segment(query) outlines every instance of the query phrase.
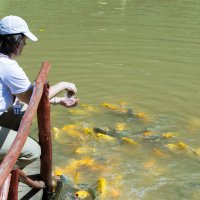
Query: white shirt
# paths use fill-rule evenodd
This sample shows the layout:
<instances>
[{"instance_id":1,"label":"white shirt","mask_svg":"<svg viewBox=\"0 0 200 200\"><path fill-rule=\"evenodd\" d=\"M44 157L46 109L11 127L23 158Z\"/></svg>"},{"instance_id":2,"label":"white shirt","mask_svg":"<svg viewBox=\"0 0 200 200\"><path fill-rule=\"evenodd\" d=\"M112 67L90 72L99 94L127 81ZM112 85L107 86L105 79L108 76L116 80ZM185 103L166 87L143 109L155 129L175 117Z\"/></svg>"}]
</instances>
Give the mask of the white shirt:
<instances>
[{"instance_id":1,"label":"white shirt","mask_svg":"<svg viewBox=\"0 0 200 200\"><path fill-rule=\"evenodd\" d=\"M30 87L31 89L32 85L22 68L20 67L16 61L11 59L7 56L3 54L0 53L0 115L8 109L13 103L13 95L21 93L27 91Z\"/></svg>"}]
</instances>

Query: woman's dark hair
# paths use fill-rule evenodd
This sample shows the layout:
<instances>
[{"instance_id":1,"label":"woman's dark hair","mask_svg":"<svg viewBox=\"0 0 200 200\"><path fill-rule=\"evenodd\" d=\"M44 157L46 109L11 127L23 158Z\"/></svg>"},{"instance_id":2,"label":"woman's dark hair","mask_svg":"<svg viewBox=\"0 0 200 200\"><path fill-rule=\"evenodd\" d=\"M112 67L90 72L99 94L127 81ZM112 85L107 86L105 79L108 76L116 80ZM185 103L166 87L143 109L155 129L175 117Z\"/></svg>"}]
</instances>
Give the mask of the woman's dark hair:
<instances>
[{"instance_id":1,"label":"woman's dark hair","mask_svg":"<svg viewBox=\"0 0 200 200\"><path fill-rule=\"evenodd\" d=\"M23 40L23 39L25 36L24 34L20 33L21 34L4 35L0 35L0 53L7 55L11 55L9 54L14 53L16 54L17 49Z\"/></svg>"}]
</instances>

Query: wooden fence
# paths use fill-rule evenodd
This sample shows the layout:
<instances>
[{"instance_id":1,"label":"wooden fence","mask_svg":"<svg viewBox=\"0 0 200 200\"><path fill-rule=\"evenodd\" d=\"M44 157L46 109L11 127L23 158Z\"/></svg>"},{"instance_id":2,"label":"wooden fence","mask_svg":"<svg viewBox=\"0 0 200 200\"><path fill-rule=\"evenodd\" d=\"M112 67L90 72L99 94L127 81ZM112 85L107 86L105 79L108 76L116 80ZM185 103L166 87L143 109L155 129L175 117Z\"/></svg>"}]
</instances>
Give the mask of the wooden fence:
<instances>
[{"instance_id":1,"label":"wooden fence","mask_svg":"<svg viewBox=\"0 0 200 200\"><path fill-rule=\"evenodd\" d=\"M34 86L32 95L27 109L23 117L16 137L8 152L5 157L1 163L0 168L0 200L18 200L18 177L21 176L21 177L25 176L23 172L19 168L14 167L17 160L29 134L32 122L34 117L37 111L38 124L39 132L39 143L41 147L41 160L40 175L46 186L43 192L43 200L48 199L49 194L52 193L52 149L51 136L50 113L50 106L48 97L49 93L49 84L46 82L47 76L51 66L48 62L43 62L41 69L36 79ZM30 185L32 184L31 179L28 179Z\"/></svg>"}]
</instances>

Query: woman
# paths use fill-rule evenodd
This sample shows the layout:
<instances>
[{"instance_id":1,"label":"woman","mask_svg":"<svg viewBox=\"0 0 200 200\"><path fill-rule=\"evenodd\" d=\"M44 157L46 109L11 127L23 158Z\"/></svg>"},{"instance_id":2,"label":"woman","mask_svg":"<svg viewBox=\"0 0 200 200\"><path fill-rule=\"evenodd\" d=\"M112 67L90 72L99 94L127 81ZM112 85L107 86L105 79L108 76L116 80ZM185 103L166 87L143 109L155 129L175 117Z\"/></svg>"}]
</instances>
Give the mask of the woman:
<instances>
[{"instance_id":1,"label":"woman","mask_svg":"<svg viewBox=\"0 0 200 200\"><path fill-rule=\"evenodd\" d=\"M26 22L20 17L16 16L6 16L0 20L0 127L0 160L2 160L5 155L10 147L17 133L24 112L19 100L27 104L28 104L33 91L33 86L30 82L28 78L23 70L14 59L16 57L21 55L23 48L26 44L26 39L29 39L33 41L37 41L37 37L31 33ZM67 107L76 106L79 100L72 98L68 102L65 97L54 97L63 90L67 90L71 94L75 94L77 91L76 86L72 83L65 82L61 82L51 87L50 86L49 95L50 103L57 104ZM22 169L26 166L31 163L35 160L40 157L40 149L39 145L36 141L29 137L28 138L16 163Z\"/></svg>"}]
</instances>

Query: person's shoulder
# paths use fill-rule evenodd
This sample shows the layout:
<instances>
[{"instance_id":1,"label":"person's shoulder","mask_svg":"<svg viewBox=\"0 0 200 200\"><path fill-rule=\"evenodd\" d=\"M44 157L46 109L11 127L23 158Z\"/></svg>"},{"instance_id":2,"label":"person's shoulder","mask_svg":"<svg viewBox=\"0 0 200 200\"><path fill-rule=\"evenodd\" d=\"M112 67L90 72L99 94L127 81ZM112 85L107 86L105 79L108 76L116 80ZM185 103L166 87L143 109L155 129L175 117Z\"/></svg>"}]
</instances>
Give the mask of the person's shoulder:
<instances>
[{"instance_id":1,"label":"person's shoulder","mask_svg":"<svg viewBox=\"0 0 200 200\"><path fill-rule=\"evenodd\" d=\"M16 63L18 62L14 60L6 57L2 58L0 58L0 66L4 67L4 69L7 69L15 67L19 67L18 63Z\"/></svg>"},{"instance_id":2,"label":"person's shoulder","mask_svg":"<svg viewBox=\"0 0 200 200\"><path fill-rule=\"evenodd\" d=\"M18 65L17 61L7 58L0 58L0 71L3 76L7 76L9 74L14 74L18 72L19 71L21 71L21 67Z\"/></svg>"},{"instance_id":3,"label":"person's shoulder","mask_svg":"<svg viewBox=\"0 0 200 200\"><path fill-rule=\"evenodd\" d=\"M11 59L8 57L0 57L0 63L6 65L18 65L18 64L15 60Z\"/></svg>"}]
</instances>

